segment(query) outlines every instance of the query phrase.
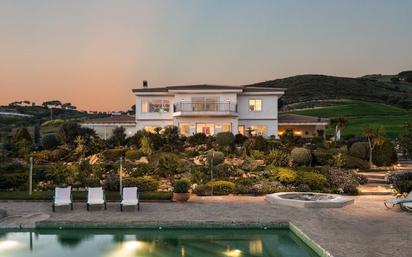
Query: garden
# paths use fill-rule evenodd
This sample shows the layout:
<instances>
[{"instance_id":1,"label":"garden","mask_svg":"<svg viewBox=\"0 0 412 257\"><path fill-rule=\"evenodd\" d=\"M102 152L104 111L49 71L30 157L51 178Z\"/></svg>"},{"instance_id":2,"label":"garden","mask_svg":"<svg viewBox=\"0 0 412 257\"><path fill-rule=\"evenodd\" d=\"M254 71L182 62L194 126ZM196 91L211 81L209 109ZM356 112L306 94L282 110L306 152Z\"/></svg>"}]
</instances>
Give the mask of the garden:
<instances>
[{"instance_id":1,"label":"garden","mask_svg":"<svg viewBox=\"0 0 412 257\"><path fill-rule=\"evenodd\" d=\"M144 200L171 200L173 190L176 194L190 192L202 196L236 194L259 195L278 192L297 191L307 191L356 195L360 184L366 183L366 179L356 172L360 170L365 171L381 166L392 166L397 160L394 142L386 138L383 130L379 128L366 128L361 136L347 136L338 141L328 140L318 137L307 139L295 136L292 131L285 132L279 139L272 137L234 135L229 132L218 133L215 137L200 133L187 137L179 135L178 127L159 128L153 133L141 131L127 138L122 127L115 129L112 136L106 140L100 139L92 129L81 127L78 123L64 122L56 133L43 136L37 146L31 136L25 128L19 128L3 145L1 152L0 179L0 199L50 199L55 186L72 185L76 199L84 199L86 187L102 186L108 194L108 199L119 199L120 178L123 186L137 186ZM400 144L407 153L412 130L410 124L405 127L405 132ZM32 157L33 195L29 197L23 191L27 192L29 184L29 161ZM412 185L409 181L402 184Z\"/></svg>"}]
</instances>

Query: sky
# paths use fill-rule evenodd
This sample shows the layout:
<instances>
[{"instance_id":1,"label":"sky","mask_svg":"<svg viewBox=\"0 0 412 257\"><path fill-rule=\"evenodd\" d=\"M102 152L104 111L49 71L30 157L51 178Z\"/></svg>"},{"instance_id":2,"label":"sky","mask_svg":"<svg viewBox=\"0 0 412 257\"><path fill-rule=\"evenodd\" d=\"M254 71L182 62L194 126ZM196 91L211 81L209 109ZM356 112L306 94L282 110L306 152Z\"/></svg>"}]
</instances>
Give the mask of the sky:
<instances>
[{"instance_id":1,"label":"sky","mask_svg":"<svg viewBox=\"0 0 412 257\"><path fill-rule=\"evenodd\" d=\"M412 69L412 0L259 0L255 1L243 0L118 0L0 0L0 104L21 100L28 100L40 103L46 100L60 100L71 103L82 110L115 111L128 109L135 102L131 89L141 87L142 80L148 80L150 87L191 84L211 84L238 85L269 80L302 74L322 74L353 77L369 74L395 74L403 70Z\"/></svg>"}]
</instances>

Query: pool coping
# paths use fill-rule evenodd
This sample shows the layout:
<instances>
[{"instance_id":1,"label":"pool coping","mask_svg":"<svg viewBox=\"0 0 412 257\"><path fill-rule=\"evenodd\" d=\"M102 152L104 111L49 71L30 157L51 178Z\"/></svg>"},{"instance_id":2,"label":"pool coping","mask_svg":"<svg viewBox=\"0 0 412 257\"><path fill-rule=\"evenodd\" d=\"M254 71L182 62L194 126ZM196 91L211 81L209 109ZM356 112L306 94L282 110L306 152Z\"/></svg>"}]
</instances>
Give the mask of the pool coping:
<instances>
[{"instance_id":1,"label":"pool coping","mask_svg":"<svg viewBox=\"0 0 412 257\"><path fill-rule=\"evenodd\" d=\"M305 244L317 254L321 257L333 257L330 253L309 237L304 232L291 222L286 220L272 223L240 223L204 222L200 223L196 222L191 223L189 222L175 222L171 223L157 222L133 223L114 224L112 223L82 223L64 222L42 221L36 222L34 228L0 228L0 231L29 231L47 229L124 229L153 229L157 230L180 229L266 229L288 229L300 239Z\"/></svg>"}]
</instances>

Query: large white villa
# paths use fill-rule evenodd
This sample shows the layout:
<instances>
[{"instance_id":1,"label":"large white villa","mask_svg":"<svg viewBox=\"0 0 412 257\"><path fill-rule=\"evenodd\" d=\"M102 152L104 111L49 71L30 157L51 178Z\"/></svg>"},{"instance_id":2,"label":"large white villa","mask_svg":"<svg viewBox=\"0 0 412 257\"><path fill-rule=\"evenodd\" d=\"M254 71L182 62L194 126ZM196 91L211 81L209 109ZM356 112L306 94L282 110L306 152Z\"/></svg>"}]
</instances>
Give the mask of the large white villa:
<instances>
[{"instance_id":1,"label":"large white villa","mask_svg":"<svg viewBox=\"0 0 412 257\"><path fill-rule=\"evenodd\" d=\"M148 87L147 83L143 83L143 87L131 90L136 97L135 117L123 115L115 115L111 117L86 121L83 126L94 128L100 136L107 138L111 133L114 127L122 126L126 128L126 135L133 135L138 129L153 132L159 127L174 126L178 127L181 134L188 136L197 133L203 133L207 135L213 135L220 132L231 132L235 134L250 134L268 136L278 136L288 129L293 130L298 135L305 137L310 137L322 134L328 121L319 118L288 114L278 117L278 100L286 90L282 88L274 88L250 86L191 85L159 87Z\"/></svg>"}]
</instances>

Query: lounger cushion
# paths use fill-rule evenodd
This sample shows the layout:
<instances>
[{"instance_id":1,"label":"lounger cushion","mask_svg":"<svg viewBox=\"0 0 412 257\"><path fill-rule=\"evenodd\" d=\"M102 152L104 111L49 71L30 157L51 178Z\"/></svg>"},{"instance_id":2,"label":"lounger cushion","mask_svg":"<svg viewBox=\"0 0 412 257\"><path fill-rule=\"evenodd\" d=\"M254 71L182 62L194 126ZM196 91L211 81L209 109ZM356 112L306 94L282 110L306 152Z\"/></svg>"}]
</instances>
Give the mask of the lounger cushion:
<instances>
[{"instance_id":1,"label":"lounger cushion","mask_svg":"<svg viewBox=\"0 0 412 257\"><path fill-rule=\"evenodd\" d=\"M123 191L121 205L136 205L138 204L137 191L137 187L127 187L123 188Z\"/></svg>"},{"instance_id":2,"label":"lounger cushion","mask_svg":"<svg viewBox=\"0 0 412 257\"><path fill-rule=\"evenodd\" d=\"M71 187L69 186L70 187L62 188L56 187L55 192L54 205L57 206L68 205L72 203L71 198Z\"/></svg>"},{"instance_id":3,"label":"lounger cushion","mask_svg":"<svg viewBox=\"0 0 412 257\"><path fill-rule=\"evenodd\" d=\"M93 187L89 188L88 189L88 197L87 204L91 205L96 204L104 204L105 202L104 197L103 190L101 187L97 187L91 188Z\"/></svg>"}]
</instances>

